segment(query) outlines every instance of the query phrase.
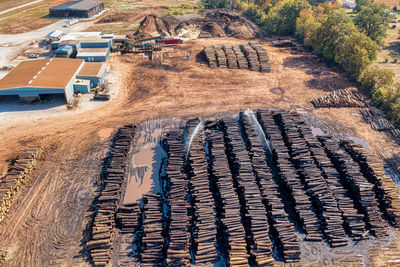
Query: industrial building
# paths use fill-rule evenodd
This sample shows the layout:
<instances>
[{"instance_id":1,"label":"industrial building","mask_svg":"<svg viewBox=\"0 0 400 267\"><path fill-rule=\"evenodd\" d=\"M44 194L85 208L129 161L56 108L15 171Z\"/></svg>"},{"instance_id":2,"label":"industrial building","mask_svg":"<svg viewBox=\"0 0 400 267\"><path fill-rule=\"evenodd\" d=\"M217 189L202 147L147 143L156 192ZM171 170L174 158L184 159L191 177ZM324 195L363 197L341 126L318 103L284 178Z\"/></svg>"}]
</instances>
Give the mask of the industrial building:
<instances>
[{"instance_id":1,"label":"industrial building","mask_svg":"<svg viewBox=\"0 0 400 267\"><path fill-rule=\"evenodd\" d=\"M70 1L51 8L49 10L50 14L48 15L51 17L69 17L88 18L94 16L98 14L104 10L104 3L99 1L89 0L79 0L77 1Z\"/></svg>"},{"instance_id":2,"label":"industrial building","mask_svg":"<svg viewBox=\"0 0 400 267\"><path fill-rule=\"evenodd\" d=\"M41 96L48 95L63 95L65 99L66 103L70 103L73 97L74 93L88 93L92 87L101 85L104 80L106 68L104 63L85 63L84 60L77 59L55 58L50 59L45 59L25 61L19 64L0 81L0 96L18 96L21 102L30 102L41 99ZM86 66L84 64L91 64Z\"/></svg>"},{"instance_id":3,"label":"industrial building","mask_svg":"<svg viewBox=\"0 0 400 267\"><path fill-rule=\"evenodd\" d=\"M90 84L91 88L99 86L103 84L106 74L106 64L104 63L92 62L86 62L83 67L76 77L77 79L88 80L90 81Z\"/></svg>"},{"instance_id":4,"label":"industrial building","mask_svg":"<svg viewBox=\"0 0 400 267\"><path fill-rule=\"evenodd\" d=\"M76 33L71 33L64 36L57 42L52 42L51 46L54 51L55 49L55 57L69 57L72 55L79 59L83 59L89 62L102 62L107 61L110 53L110 48L113 42L114 35L104 35L100 32L74 32ZM71 51L71 45L73 49Z\"/></svg>"}]
</instances>

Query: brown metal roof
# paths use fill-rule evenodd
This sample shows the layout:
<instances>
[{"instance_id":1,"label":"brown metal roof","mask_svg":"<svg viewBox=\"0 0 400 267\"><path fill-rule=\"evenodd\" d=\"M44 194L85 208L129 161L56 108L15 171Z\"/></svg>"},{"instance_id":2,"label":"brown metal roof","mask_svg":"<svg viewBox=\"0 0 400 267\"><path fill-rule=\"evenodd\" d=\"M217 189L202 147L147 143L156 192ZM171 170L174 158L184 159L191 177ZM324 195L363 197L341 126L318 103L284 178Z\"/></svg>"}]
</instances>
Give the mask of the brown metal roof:
<instances>
[{"instance_id":1,"label":"brown metal roof","mask_svg":"<svg viewBox=\"0 0 400 267\"><path fill-rule=\"evenodd\" d=\"M0 89L6 89L22 87L34 87L57 88L65 88L68 83L74 78L74 75L83 63L83 60L73 59L54 58L52 59L45 59L25 61L18 65L0 81Z\"/></svg>"},{"instance_id":2,"label":"brown metal roof","mask_svg":"<svg viewBox=\"0 0 400 267\"><path fill-rule=\"evenodd\" d=\"M103 63L95 62L86 62L81 70L78 74L77 76L86 76L101 77L103 74L106 67L107 66Z\"/></svg>"}]
</instances>

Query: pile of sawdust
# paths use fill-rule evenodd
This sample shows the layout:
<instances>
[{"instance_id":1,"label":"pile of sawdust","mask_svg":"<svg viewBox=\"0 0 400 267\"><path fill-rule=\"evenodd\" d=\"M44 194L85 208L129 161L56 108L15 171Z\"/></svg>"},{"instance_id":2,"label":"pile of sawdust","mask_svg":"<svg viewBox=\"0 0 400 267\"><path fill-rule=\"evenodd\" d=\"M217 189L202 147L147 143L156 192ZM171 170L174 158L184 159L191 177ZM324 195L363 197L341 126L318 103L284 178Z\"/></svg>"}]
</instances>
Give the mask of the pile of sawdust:
<instances>
[{"instance_id":1,"label":"pile of sawdust","mask_svg":"<svg viewBox=\"0 0 400 267\"><path fill-rule=\"evenodd\" d=\"M167 16L160 18L153 15L149 15L144 18L135 34L139 38L143 38L156 36L169 37L171 36L180 37L184 39L195 39L202 33L208 33L213 37L226 37L224 36L235 37L245 39L249 39L263 36L263 32L251 22L239 14L223 9L216 9L212 10L207 10L203 15L195 14L179 15Z\"/></svg>"}]
</instances>

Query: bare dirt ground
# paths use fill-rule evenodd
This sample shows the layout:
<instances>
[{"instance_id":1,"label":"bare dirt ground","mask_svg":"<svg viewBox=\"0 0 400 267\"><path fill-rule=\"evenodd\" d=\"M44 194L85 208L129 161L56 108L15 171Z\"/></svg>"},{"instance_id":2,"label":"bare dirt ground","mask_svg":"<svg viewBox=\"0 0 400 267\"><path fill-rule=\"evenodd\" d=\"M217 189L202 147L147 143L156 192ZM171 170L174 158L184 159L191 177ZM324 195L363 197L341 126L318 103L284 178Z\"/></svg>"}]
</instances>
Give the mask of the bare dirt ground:
<instances>
[{"instance_id":1,"label":"bare dirt ground","mask_svg":"<svg viewBox=\"0 0 400 267\"><path fill-rule=\"evenodd\" d=\"M198 54L206 44L239 44L247 41L224 37L190 41L166 53L163 66L154 66L141 56L130 55L110 57L111 70L120 78L119 92L115 99L95 109L86 112L32 120L16 119L0 123L0 173L5 171L11 159L28 144L42 144L47 152L47 160L40 163L36 178L18 198L17 204L9 214L9 220L2 225L0 246L8 251L6 266L52 266L56 265L87 266L86 258L81 255L81 241L84 237L86 213L94 196L92 185L96 180L101 162L108 145L109 128L115 129L126 123L139 123L149 119L182 116L186 117L208 115L224 112L271 107L292 110L304 110L340 130L367 141L372 150L376 153L391 157L399 153L400 149L395 143L383 134L373 131L369 125L362 121L357 108L313 110L310 100L332 90L341 89L354 86L343 74L318 62L317 58L307 53L292 54L290 49L271 47L268 41L262 42L269 53L272 67L271 73L252 72L247 70L211 69L205 64L197 61ZM376 259L377 265L386 261L385 254L377 254ZM395 249L399 243L394 243Z\"/></svg>"}]
</instances>

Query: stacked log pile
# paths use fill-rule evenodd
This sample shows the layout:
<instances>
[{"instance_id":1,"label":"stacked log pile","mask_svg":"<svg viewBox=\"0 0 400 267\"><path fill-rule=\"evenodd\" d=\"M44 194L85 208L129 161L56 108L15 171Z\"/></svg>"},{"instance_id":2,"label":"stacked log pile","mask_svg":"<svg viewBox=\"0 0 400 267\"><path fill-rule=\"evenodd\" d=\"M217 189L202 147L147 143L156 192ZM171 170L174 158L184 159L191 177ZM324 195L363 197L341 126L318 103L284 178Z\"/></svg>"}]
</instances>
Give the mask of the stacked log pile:
<instances>
[{"instance_id":1,"label":"stacked log pile","mask_svg":"<svg viewBox=\"0 0 400 267\"><path fill-rule=\"evenodd\" d=\"M380 110L374 107L370 107L372 108L361 109L360 112L362 115L364 120L371 125L372 129L378 131L389 131L395 129L392 123L388 121Z\"/></svg>"},{"instance_id":2,"label":"stacked log pile","mask_svg":"<svg viewBox=\"0 0 400 267\"><path fill-rule=\"evenodd\" d=\"M364 214L364 220L367 225L366 229L372 231L377 237L386 236L385 226L380 213L377 200L374 193L373 186L362 174L357 163L354 162L349 154L344 151L337 142L330 138L326 138L318 137L324 146L329 158L334 164L341 176L342 183L354 198L354 200L359 208L360 212Z\"/></svg>"},{"instance_id":3,"label":"stacked log pile","mask_svg":"<svg viewBox=\"0 0 400 267\"><path fill-rule=\"evenodd\" d=\"M102 174L103 178L102 181L103 187L96 201L96 210L91 228L91 240L86 243L86 248L89 250L94 266L103 266L108 264L111 258L111 254L113 238L113 229L115 225L115 214L117 210L121 194L121 186L124 182L125 178L125 169L127 164L128 152L130 151L135 129L133 125L128 125L119 129L114 138L112 147L110 152L111 156L108 167L104 169Z\"/></svg>"},{"instance_id":4,"label":"stacked log pile","mask_svg":"<svg viewBox=\"0 0 400 267\"><path fill-rule=\"evenodd\" d=\"M215 47L211 45L207 45L206 47L205 45L204 51L207 61L209 65L209 67L214 68L215 68L219 65L217 65L217 60L214 48Z\"/></svg>"},{"instance_id":5,"label":"stacked log pile","mask_svg":"<svg viewBox=\"0 0 400 267\"><path fill-rule=\"evenodd\" d=\"M250 45L246 44L242 45L240 45L240 47L243 53L246 57L248 61L249 65L249 69L253 71L259 71L260 69L260 62L258 61L258 57L257 53Z\"/></svg>"},{"instance_id":6,"label":"stacked log pile","mask_svg":"<svg viewBox=\"0 0 400 267\"><path fill-rule=\"evenodd\" d=\"M341 89L329 93L322 97L316 98L311 101L315 108L333 107L337 108L342 107L356 107L361 108L366 106L364 98L358 93L355 90Z\"/></svg>"},{"instance_id":7,"label":"stacked log pile","mask_svg":"<svg viewBox=\"0 0 400 267\"><path fill-rule=\"evenodd\" d=\"M31 176L32 171L36 168L37 162L40 158L43 152L43 147L39 146L30 147L20 152L8 171L6 176L0 179L0 223L4 220L14 200L16 194L23 185L27 183Z\"/></svg>"},{"instance_id":8,"label":"stacked log pile","mask_svg":"<svg viewBox=\"0 0 400 267\"><path fill-rule=\"evenodd\" d=\"M322 241L320 226L320 223L316 215L313 211L311 201L304 188L301 182L294 165L291 161L289 151L284 142L280 131L271 113L265 110L261 110L260 113L261 124L263 125L263 129L266 135L269 139L273 148L273 155L276 161L274 163L279 171L279 183L286 189L286 193L292 197L294 202L294 207L299 221L299 225L306 234L306 240L311 241Z\"/></svg>"},{"instance_id":9,"label":"stacked log pile","mask_svg":"<svg viewBox=\"0 0 400 267\"><path fill-rule=\"evenodd\" d=\"M238 67L237 59L235 54L232 48L232 46L228 45L224 44L226 45L223 45L223 49L225 53L227 60L227 62L228 68L233 69L237 69Z\"/></svg>"},{"instance_id":10,"label":"stacked log pile","mask_svg":"<svg viewBox=\"0 0 400 267\"><path fill-rule=\"evenodd\" d=\"M364 215L355 208L353 200L349 196L350 194L344 188L340 180L340 176L326 154L324 149L319 141L314 137L310 128L305 125L303 121L297 124L302 136L306 142L314 160L319 169L322 171L322 177L326 180L327 186L331 191L337 203L339 210L344 222L344 229L350 233L351 237L355 240L361 240L365 232L365 225L363 221Z\"/></svg>"},{"instance_id":11,"label":"stacked log pile","mask_svg":"<svg viewBox=\"0 0 400 267\"><path fill-rule=\"evenodd\" d=\"M163 230L163 218L161 201L159 193L148 193L143 196L144 207L143 230L141 256L141 266L162 266L164 261L163 250L164 238L162 234Z\"/></svg>"},{"instance_id":12,"label":"stacked log pile","mask_svg":"<svg viewBox=\"0 0 400 267\"><path fill-rule=\"evenodd\" d=\"M193 233L195 245L195 264L203 265L217 263L219 260L216 247L217 241L217 232L215 219L216 217L214 200L210 191L206 160L206 155L204 150L203 137L203 132L201 129L193 138L190 149L189 159L192 170L190 181L193 193L195 210L194 211L195 220L194 222L195 228ZM195 128L198 122L197 120L192 120L187 123L187 127L193 129Z\"/></svg>"},{"instance_id":13,"label":"stacked log pile","mask_svg":"<svg viewBox=\"0 0 400 267\"><path fill-rule=\"evenodd\" d=\"M249 45L257 52L258 60L260 64L260 71L263 72L270 72L271 70L271 65L270 67L268 56L266 51L258 42L252 41L253 42L249 42Z\"/></svg>"},{"instance_id":14,"label":"stacked log pile","mask_svg":"<svg viewBox=\"0 0 400 267\"><path fill-rule=\"evenodd\" d=\"M270 67L268 55L266 51L259 43L255 42L249 42L251 43L238 46L233 46L226 44L222 45L222 47L218 45L213 45L215 46L208 45L204 47L204 51L205 55L210 67L217 67L217 61L219 67L226 67L234 69L238 68L241 69L249 69L253 71L270 72Z\"/></svg>"},{"instance_id":15,"label":"stacked log pile","mask_svg":"<svg viewBox=\"0 0 400 267\"><path fill-rule=\"evenodd\" d=\"M227 68L227 59L224 51L221 46L217 45L215 45L214 48L216 55L218 63L218 66L223 68Z\"/></svg>"},{"instance_id":16,"label":"stacked log pile","mask_svg":"<svg viewBox=\"0 0 400 267\"><path fill-rule=\"evenodd\" d=\"M217 181L218 189L223 205L223 217L221 220L223 225L226 230L226 239L228 242L229 251L227 256L230 266L248 266L249 254L246 248L247 244L246 241L247 239L245 230L241 220L240 207L240 202L234 186L234 182L232 178L232 174L230 172L226 154L225 153L224 137L222 131L212 131L208 136L210 143L212 173Z\"/></svg>"},{"instance_id":17,"label":"stacked log pile","mask_svg":"<svg viewBox=\"0 0 400 267\"><path fill-rule=\"evenodd\" d=\"M120 206L116 215L116 219L122 234L130 233L134 233L137 228L139 221L139 214L140 208L139 203L134 203L132 204Z\"/></svg>"},{"instance_id":18,"label":"stacked log pile","mask_svg":"<svg viewBox=\"0 0 400 267\"><path fill-rule=\"evenodd\" d=\"M274 243L278 250L282 255L285 262L298 262L300 259L300 249L295 230L294 224L289 221L289 218L284 209L284 204L280 197L279 188L272 178L272 174L267 164L266 155L262 142L254 129L254 125L249 120L247 116L244 116L243 119L245 132L247 137L247 141L248 145L247 149L252 157L252 163L254 172L257 178L262 197L268 213L268 220L272 229L272 235L275 235L274 239Z\"/></svg>"},{"instance_id":19,"label":"stacked log pile","mask_svg":"<svg viewBox=\"0 0 400 267\"><path fill-rule=\"evenodd\" d=\"M167 266L189 266L191 257L189 251L190 242L189 223L189 218L187 208L188 204L187 200L188 188L188 182L182 170L184 162L184 150L182 136L182 131L179 130L175 131L170 131L167 136L167 143L168 163L166 170L166 174L169 186L167 198L168 206L170 210L169 239L169 245L167 251Z\"/></svg>"},{"instance_id":20,"label":"stacked log pile","mask_svg":"<svg viewBox=\"0 0 400 267\"><path fill-rule=\"evenodd\" d=\"M287 146L289 147L290 153L292 160L296 165L300 171L300 175L309 196L314 204L317 213L320 219L323 233L329 244L333 247L346 246L347 242L346 235L342 227L343 223L339 210L331 189L324 179L320 179L323 177L321 170L317 168L311 154L305 141L301 136L295 125L300 123L300 119L286 113L281 113L277 118L278 122L283 129L283 136Z\"/></svg>"},{"instance_id":21,"label":"stacked log pile","mask_svg":"<svg viewBox=\"0 0 400 267\"><path fill-rule=\"evenodd\" d=\"M235 159L233 161L239 162L236 179L238 183L238 192L241 192L246 221L248 222L247 229L249 236L250 253L254 258L256 265L261 266L268 266L273 265L274 261L272 254L272 244L269 235L268 221L265 207L262 201L261 192L257 185L256 180L253 174L251 162L245 148L240 135L239 129L234 119L227 119L225 121L227 137L231 145L231 157Z\"/></svg>"},{"instance_id":22,"label":"stacked log pile","mask_svg":"<svg viewBox=\"0 0 400 267\"><path fill-rule=\"evenodd\" d=\"M366 152L361 145L353 143L349 141L342 141L341 145L352 157L352 159L360 165L360 169L363 174L374 187L376 196L384 213L389 219L392 224L399 226L400 220L400 200L397 186L390 176L385 174L383 165L375 155Z\"/></svg>"},{"instance_id":23,"label":"stacked log pile","mask_svg":"<svg viewBox=\"0 0 400 267\"><path fill-rule=\"evenodd\" d=\"M248 69L248 62L246 58L242 52L239 46L233 46L233 50L235 54L239 69Z\"/></svg>"}]
</instances>

